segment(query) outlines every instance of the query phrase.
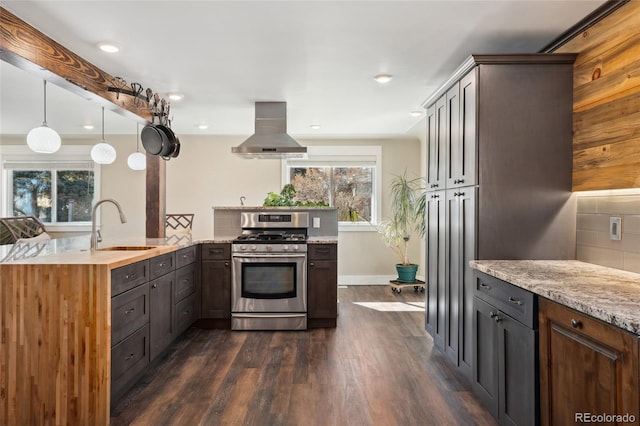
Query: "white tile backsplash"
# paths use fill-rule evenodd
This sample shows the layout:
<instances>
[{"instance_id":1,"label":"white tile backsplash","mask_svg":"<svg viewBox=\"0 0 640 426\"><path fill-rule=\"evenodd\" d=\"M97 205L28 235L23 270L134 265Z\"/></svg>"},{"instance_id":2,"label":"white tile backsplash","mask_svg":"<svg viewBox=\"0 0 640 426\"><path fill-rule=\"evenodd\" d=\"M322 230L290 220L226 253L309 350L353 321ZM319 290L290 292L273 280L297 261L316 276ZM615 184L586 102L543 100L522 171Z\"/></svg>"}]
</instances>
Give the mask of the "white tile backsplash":
<instances>
[{"instance_id":1,"label":"white tile backsplash","mask_svg":"<svg viewBox=\"0 0 640 426\"><path fill-rule=\"evenodd\" d=\"M578 193L577 206L576 252L578 260L610 267L636 272L640 272L640 194L608 195L582 195ZM609 220L611 216L622 217L622 233L621 240L617 241L609 239Z\"/></svg>"}]
</instances>

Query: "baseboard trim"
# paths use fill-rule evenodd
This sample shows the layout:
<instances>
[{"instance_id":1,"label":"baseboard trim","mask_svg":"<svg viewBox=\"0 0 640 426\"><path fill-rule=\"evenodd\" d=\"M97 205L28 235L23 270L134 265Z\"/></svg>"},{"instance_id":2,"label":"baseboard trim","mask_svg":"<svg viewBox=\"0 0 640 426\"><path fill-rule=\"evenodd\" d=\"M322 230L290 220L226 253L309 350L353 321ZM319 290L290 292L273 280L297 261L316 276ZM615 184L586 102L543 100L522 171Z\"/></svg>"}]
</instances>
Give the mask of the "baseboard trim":
<instances>
[{"instance_id":1,"label":"baseboard trim","mask_svg":"<svg viewBox=\"0 0 640 426\"><path fill-rule=\"evenodd\" d=\"M397 276L393 275L340 275L338 278L338 282L340 286L355 285L388 285L391 280L397 279ZM420 276L417 276L417 279L424 281L424 277Z\"/></svg>"}]
</instances>

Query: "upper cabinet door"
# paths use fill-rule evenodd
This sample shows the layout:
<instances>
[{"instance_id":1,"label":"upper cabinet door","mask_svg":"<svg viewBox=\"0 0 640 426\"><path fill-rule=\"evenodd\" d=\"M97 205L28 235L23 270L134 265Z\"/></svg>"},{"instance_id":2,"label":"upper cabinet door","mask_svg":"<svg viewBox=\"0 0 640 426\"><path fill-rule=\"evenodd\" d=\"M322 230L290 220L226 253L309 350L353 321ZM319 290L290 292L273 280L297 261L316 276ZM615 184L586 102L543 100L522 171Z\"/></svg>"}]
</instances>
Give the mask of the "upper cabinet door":
<instances>
[{"instance_id":1,"label":"upper cabinet door","mask_svg":"<svg viewBox=\"0 0 640 426\"><path fill-rule=\"evenodd\" d=\"M477 160L476 153L477 149L476 124L476 77L474 68L453 87L447 94L449 115L448 124L450 124L447 171L447 188L466 186L477 184L476 165Z\"/></svg>"},{"instance_id":2,"label":"upper cabinet door","mask_svg":"<svg viewBox=\"0 0 640 426\"><path fill-rule=\"evenodd\" d=\"M443 95L438 101L427 110L427 190L436 190L445 188L445 175L447 132L446 95Z\"/></svg>"}]
</instances>

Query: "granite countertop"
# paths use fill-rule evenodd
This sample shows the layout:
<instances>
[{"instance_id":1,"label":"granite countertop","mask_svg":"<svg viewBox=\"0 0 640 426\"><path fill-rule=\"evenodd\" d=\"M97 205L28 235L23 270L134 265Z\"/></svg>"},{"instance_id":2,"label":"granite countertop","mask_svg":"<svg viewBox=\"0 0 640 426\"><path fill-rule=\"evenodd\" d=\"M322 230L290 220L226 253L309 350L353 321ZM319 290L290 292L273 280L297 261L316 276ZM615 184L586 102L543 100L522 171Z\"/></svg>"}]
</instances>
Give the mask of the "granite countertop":
<instances>
[{"instance_id":1,"label":"granite countertop","mask_svg":"<svg viewBox=\"0 0 640 426\"><path fill-rule=\"evenodd\" d=\"M337 210L337 207L323 206L213 206L212 209L215 210L238 210L251 212L254 211L261 211L282 210L287 211L296 210L301 211L324 210Z\"/></svg>"},{"instance_id":2,"label":"granite countertop","mask_svg":"<svg viewBox=\"0 0 640 426\"><path fill-rule=\"evenodd\" d=\"M538 260L477 260L469 262L471 267L556 302L636 334L640 336L640 274L573 260L562 261Z\"/></svg>"}]
</instances>

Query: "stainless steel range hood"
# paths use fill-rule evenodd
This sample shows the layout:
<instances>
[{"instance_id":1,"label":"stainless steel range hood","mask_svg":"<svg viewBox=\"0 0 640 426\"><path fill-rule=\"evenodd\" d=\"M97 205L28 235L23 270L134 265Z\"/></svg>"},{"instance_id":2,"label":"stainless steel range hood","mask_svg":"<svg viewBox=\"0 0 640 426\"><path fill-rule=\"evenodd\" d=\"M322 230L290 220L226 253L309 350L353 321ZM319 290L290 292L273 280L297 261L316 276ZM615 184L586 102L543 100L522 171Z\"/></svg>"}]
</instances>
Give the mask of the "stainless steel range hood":
<instances>
[{"instance_id":1,"label":"stainless steel range hood","mask_svg":"<svg viewBox=\"0 0 640 426\"><path fill-rule=\"evenodd\" d=\"M283 158L304 158L307 152L307 148L302 146L294 139L286 133L287 129L286 120L286 102L255 102L255 133L240 145L232 148L231 152L244 158L280 159Z\"/></svg>"}]
</instances>

